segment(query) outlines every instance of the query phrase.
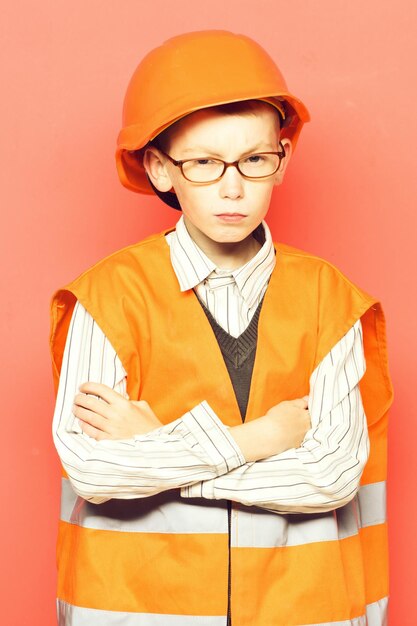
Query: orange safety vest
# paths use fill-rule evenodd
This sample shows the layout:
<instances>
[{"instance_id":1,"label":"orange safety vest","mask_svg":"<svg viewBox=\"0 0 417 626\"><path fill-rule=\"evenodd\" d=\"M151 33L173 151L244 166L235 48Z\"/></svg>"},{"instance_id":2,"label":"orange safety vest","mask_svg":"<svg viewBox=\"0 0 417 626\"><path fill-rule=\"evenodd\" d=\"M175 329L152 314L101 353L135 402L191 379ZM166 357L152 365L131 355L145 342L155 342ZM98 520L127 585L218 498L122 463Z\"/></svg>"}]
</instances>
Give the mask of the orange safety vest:
<instances>
[{"instance_id":1,"label":"orange safety vest","mask_svg":"<svg viewBox=\"0 0 417 626\"><path fill-rule=\"evenodd\" d=\"M225 626L230 595L232 626L288 626L334 624L338 626L383 626L386 618L388 588L387 535L385 507L387 412L393 398L387 363L384 316L379 302L358 288L330 263L284 244L276 244L277 261L268 286L259 321L257 349L245 421L259 417L280 401L309 394L309 377L323 358L360 317L362 323L367 370L360 384L370 437L370 456L362 476L360 489L351 502L337 510L317 514L279 514L233 502L229 520L226 500L183 499L175 489L150 497L131 500L111 500L98 506L76 496L67 478L63 477L62 508L58 547L58 601L60 626L115 626L120 624L144 626ZM169 423L205 399L229 427L241 423L238 405L222 354L205 314L193 291L180 292L163 232L109 256L59 292L53 297L51 345L56 383L58 379L69 322L76 299L89 311L113 345L127 372L127 389L131 399L145 398L163 423ZM230 551L231 589L227 589Z\"/></svg>"}]
</instances>

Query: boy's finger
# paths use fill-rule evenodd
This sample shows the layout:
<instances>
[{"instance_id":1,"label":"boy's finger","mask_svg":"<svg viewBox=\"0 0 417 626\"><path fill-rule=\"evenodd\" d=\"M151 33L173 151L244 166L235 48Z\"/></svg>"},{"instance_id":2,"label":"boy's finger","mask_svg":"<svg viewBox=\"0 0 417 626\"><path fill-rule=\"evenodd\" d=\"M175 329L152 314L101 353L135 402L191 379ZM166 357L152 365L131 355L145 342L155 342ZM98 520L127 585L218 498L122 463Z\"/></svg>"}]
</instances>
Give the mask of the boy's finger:
<instances>
[{"instance_id":1,"label":"boy's finger","mask_svg":"<svg viewBox=\"0 0 417 626\"><path fill-rule=\"evenodd\" d=\"M79 406L74 405L73 410L73 414L83 423L93 427L98 430L104 432L108 432L109 423L108 419L94 412ZM81 424L82 429L84 424Z\"/></svg>"},{"instance_id":2,"label":"boy's finger","mask_svg":"<svg viewBox=\"0 0 417 626\"><path fill-rule=\"evenodd\" d=\"M90 395L82 394L77 394L74 399L74 406L78 406L103 417L107 419L112 419L114 416L114 410L110 404Z\"/></svg>"},{"instance_id":3,"label":"boy's finger","mask_svg":"<svg viewBox=\"0 0 417 626\"><path fill-rule=\"evenodd\" d=\"M308 398L308 396L304 396L306 397L296 399L292 401L292 404L297 407L300 408L304 409L307 408Z\"/></svg>"},{"instance_id":4,"label":"boy's finger","mask_svg":"<svg viewBox=\"0 0 417 626\"><path fill-rule=\"evenodd\" d=\"M96 440L108 439L109 435L87 423L80 420L80 425L83 432L89 436Z\"/></svg>"},{"instance_id":5,"label":"boy's finger","mask_svg":"<svg viewBox=\"0 0 417 626\"><path fill-rule=\"evenodd\" d=\"M82 384L79 388L80 391L85 394L89 394L97 396L101 398L108 403L113 403L121 399L125 399L123 396L111 388L101 383L91 382L87 382Z\"/></svg>"}]
</instances>

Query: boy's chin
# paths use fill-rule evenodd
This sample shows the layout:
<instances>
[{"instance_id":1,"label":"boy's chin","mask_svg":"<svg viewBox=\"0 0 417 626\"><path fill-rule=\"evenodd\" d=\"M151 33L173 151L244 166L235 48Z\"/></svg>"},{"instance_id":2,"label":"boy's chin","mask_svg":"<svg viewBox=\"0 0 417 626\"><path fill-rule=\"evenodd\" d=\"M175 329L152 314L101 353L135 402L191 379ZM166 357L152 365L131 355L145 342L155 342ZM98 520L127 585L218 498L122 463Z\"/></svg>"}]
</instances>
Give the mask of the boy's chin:
<instances>
[{"instance_id":1,"label":"boy's chin","mask_svg":"<svg viewBox=\"0 0 417 626\"><path fill-rule=\"evenodd\" d=\"M221 236L215 236L209 237L212 241L218 245L230 246L235 245L239 245L247 240L252 237L252 231L250 232L232 234Z\"/></svg>"}]
</instances>

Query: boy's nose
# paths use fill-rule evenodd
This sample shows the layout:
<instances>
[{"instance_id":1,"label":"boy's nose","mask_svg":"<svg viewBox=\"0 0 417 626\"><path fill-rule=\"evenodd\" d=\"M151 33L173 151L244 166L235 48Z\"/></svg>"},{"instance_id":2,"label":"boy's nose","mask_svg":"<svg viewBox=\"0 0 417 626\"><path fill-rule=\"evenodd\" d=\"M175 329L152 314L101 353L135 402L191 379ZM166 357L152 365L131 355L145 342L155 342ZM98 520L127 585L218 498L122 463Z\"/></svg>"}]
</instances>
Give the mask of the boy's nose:
<instances>
[{"instance_id":1,"label":"boy's nose","mask_svg":"<svg viewBox=\"0 0 417 626\"><path fill-rule=\"evenodd\" d=\"M236 199L242 197L244 192L244 180L242 176L237 169L236 166L231 165L226 168L226 170L220 180L220 189L221 197L227 197L232 199Z\"/></svg>"}]
</instances>

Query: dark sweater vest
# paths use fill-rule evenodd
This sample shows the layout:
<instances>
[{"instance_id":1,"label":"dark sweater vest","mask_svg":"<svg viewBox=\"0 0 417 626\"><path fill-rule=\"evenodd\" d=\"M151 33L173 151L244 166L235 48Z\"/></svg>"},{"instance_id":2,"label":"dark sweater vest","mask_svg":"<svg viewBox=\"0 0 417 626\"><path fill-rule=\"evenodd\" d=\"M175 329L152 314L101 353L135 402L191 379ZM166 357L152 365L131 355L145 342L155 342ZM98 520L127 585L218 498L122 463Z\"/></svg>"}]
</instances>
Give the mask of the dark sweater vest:
<instances>
[{"instance_id":1,"label":"dark sweater vest","mask_svg":"<svg viewBox=\"0 0 417 626\"><path fill-rule=\"evenodd\" d=\"M238 404L242 420L244 423L246 413L256 352L258 331L258 326L259 318L263 302L263 297L245 331L235 338L224 330L217 322L209 310L200 299L199 301L209 321L214 333L219 346L231 380Z\"/></svg>"}]
</instances>

